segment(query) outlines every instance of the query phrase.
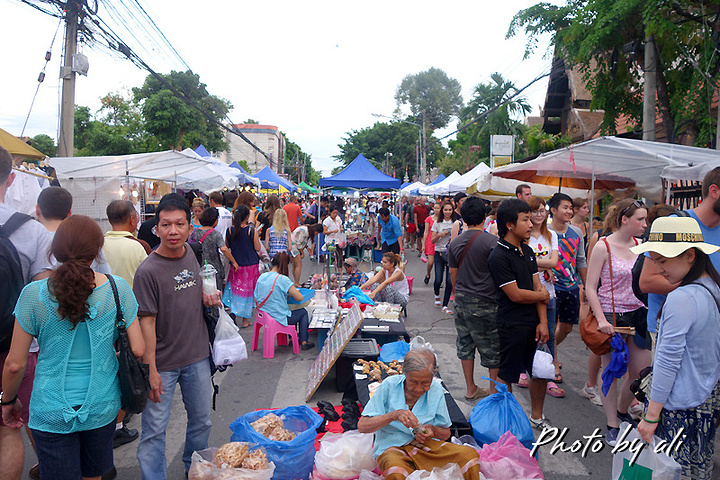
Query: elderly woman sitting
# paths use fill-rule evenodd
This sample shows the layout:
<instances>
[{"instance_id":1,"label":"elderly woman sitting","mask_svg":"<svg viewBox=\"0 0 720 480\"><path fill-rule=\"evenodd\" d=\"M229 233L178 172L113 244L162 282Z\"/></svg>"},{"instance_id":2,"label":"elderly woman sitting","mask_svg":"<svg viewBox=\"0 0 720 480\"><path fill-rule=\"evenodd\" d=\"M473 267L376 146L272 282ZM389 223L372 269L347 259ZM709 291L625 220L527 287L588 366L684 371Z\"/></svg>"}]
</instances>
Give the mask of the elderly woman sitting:
<instances>
[{"instance_id":1,"label":"elderly woman sitting","mask_svg":"<svg viewBox=\"0 0 720 480\"><path fill-rule=\"evenodd\" d=\"M349 278L345 285L345 288L349 288L352 286L360 286L365 283L368 279L367 275L366 275L358 269L358 261L354 258L345 258L344 263L345 272L349 275Z\"/></svg>"},{"instance_id":2,"label":"elderly woman sitting","mask_svg":"<svg viewBox=\"0 0 720 480\"><path fill-rule=\"evenodd\" d=\"M375 433L374 449L373 454L386 480L403 480L415 470L431 471L435 467L443 467L450 463L458 463L465 480L479 479L479 464L477 452L471 448L447 442L450 436L449 427L451 423L442 387L439 380L434 377L436 362L433 352L424 348L412 349L404 358L404 375L391 376L385 379L366 406L358 423L358 430L362 433Z\"/></svg>"}]
</instances>

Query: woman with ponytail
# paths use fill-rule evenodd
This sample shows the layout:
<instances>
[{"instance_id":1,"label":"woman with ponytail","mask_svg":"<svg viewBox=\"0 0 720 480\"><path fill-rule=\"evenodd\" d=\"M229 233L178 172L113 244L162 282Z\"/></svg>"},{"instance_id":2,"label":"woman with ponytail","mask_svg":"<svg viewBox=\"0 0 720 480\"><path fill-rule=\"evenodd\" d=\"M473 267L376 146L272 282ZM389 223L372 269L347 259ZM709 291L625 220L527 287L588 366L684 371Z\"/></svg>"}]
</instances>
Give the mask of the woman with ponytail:
<instances>
[{"instance_id":1,"label":"woman with ponytail","mask_svg":"<svg viewBox=\"0 0 720 480\"><path fill-rule=\"evenodd\" d=\"M398 304L405 308L409 301L409 286L407 278L403 270L399 267L401 259L400 256L392 252L387 252L383 254L381 262L382 268L371 278L360 287L363 289L373 288L369 295L374 300L380 302L386 302L394 304Z\"/></svg>"},{"instance_id":2,"label":"woman with ponytail","mask_svg":"<svg viewBox=\"0 0 720 480\"><path fill-rule=\"evenodd\" d=\"M97 223L88 216L73 215L62 222L56 232L50 250L60 264L50 278L32 282L23 289L15 308L16 319L12 342L3 373L2 384L4 389L0 398L3 422L8 427L19 428L27 421L36 445L41 478L60 479L99 478L113 466L112 446L117 413L120 408L120 390L117 373L119 368L113 344L118 337L116 325L116 302L107 276L93 271L90 265L98 255L103 244L103 234ZM132 350L137 357L144 354L144 342L136 317L138 306L129 284L120 277L114 276ZM39 343L39 353L32 393L29 418L22 418L22 406L15 396L25 369L30 344L34 337Z\"/></svg>"}]
</instances>

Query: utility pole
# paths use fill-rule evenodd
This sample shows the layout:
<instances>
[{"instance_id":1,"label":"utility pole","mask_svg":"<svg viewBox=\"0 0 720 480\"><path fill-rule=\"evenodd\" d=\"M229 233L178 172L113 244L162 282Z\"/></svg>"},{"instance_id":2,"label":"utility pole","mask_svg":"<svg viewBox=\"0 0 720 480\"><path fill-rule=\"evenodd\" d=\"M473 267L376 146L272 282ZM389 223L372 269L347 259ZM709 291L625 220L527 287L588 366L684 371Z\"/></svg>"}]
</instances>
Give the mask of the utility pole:
<instances>
[{"instance_id":1,"label":"utility pole","mask_svg":"<svg viewBox=\"0 0 720 480\"><path fill-rule=\"evenodd\" d=\"M73 70L72 66L73 62L73 56L76 52L77 42L79 5L76 0L68 0L66 4L67 9L66 12L65 46L63 66L61 67L60 76L63 80L62 87L62 97L60 115L60 129L58 141L58 156L63 157L72 157L74 154L74 122L75 90L76 74Z\"/></svg>"},{"instance_id":2,"label":"utility pole","mask_svg":"<svg viewBox=\"0 0 720 480\"><path fill-rule=\"evenodd\" d=\"M644 61L644 76L643 111L643 140L655 141L656 117L656 76L657 72L656 63L656 54L655 41L653 35L648 35L645 42Z\"/></svg>"},{"instance_id":3,"label":"utility pole","mask_svg":"<svg viewBox=\"0 0 720 480\"><path fill-rule=\"evenodd\" d=\"M422 113L422 124L421 147L421 182L422 182L427 184L427 152L426 143L426 118L424 110Z\"/></svg>"}]
</instances>

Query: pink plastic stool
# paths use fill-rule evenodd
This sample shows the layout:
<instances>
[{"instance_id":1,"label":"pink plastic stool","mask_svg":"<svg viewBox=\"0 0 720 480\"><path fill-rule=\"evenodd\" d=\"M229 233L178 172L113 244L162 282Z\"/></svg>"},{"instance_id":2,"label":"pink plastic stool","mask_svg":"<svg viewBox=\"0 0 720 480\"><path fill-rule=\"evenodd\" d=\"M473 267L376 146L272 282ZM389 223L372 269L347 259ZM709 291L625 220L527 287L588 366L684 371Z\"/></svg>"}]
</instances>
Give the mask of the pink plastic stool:
<instances>
[{"instance_id":1,"label":"pink plastic stool","mask_svg":"<svg viewBox=\"0 0 720 480\"><path fill-rule=\"evenodd\" d=\"M406 276L408 282L409 290L409 294L412 294L412 292L414 277L412 276Z\"/></svg>"},{"instance_id":2,"label":"pink plastic stool","mask_svg":"<svg viewBox=\"0 0 720 480\"><path fill-rule=\"evenodd\" d=\"M288 345L287 335L291 336L293 343L293 354L299 354L300 350L297 332L295 325L284 326L278 322L271 316L265 312L258 310L255 317L251 347L251 351L255 351L258 347L258 342L260 330L264 325L265 329L263 336L263 358L274 358L275 340L278 335L280 336L277 340L277 345Z\"/></svg>"}]
</instances>

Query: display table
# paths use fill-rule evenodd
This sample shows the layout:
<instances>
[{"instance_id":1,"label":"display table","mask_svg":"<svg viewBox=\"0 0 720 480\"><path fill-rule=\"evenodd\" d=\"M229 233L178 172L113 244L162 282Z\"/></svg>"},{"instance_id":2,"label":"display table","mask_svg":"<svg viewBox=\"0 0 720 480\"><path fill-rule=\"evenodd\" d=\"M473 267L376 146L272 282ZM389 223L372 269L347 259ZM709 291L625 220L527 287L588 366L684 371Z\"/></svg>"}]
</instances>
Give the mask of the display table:
<instances>
[{"instance_id":1,"label":"display table","mask_svg":"<svg viewBox=\"0 0 720 480\"><path fill-rule=\"evenodd\" d=\"M374 338L380 346L403 338L407 343L411 340L402 319L392 320L388 320L373 318L364 318L360 330L361 337L366 338Z\"/></svg>"},{"instance_id":2,"label":"display table","mask_svg":"<svg viewBox=\"0 0 720 480\"><path fill-rule=\"evenodd\" d=\"M450 428L452 436L459 437L463 435L472 435L472 428L442 380L441 381L449 414L452 422ZM361 367L357 364L353 364L355 384L357 392L358 398L363 407L366 405L370 398L370 381L367 376L362 374Z\"/></svg>"}]
</instances>

